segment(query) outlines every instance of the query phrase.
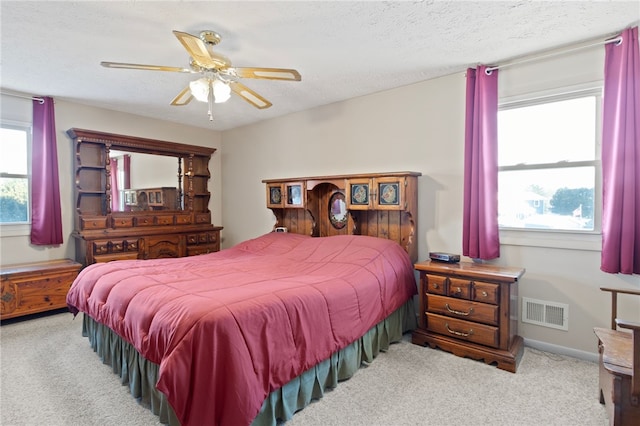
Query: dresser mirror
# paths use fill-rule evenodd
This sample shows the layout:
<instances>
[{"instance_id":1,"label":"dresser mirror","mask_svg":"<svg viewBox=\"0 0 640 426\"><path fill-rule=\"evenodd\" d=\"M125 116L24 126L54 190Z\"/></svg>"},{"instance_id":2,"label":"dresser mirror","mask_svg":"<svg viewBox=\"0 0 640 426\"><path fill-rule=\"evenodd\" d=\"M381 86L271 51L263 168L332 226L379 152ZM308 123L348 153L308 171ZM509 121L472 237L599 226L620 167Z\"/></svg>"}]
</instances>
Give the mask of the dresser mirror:
<instances>
[{"instance_id":1,"label":"dresser mirror","mask_svg":"<svg viewBox=\"0 0 640 426\"><path fill-rule=\"evenodd\" d=\"M111 150L109 154L111 166L111 174L115 177L115 182L112 179L112 189L114 184L116 189L112 192L112 212L118 212L148 210L183 210L183 191L182 186L185 181L183 159L179 157L117 150Z\"/></svg>"}]
</instances>

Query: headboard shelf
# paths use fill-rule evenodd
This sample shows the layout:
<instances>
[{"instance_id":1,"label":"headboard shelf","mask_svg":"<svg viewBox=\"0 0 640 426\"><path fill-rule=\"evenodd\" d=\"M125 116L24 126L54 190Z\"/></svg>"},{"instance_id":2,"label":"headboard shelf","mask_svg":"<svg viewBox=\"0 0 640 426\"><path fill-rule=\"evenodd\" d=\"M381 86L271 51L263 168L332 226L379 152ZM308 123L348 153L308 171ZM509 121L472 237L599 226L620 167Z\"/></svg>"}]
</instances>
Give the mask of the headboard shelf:
<instances>
[{"instance_id":1,"label":"headboard shelf","mask_svg":"<svg viewBox=\"0 0 640 426\"><path fill-rule=\"evenodd\" d=\"M276 218L275 227L284 227L289 232L314 236L349 235L365 235L394 240L408 252L413 261L417 261L417 179L422 173L405 171L397 172L285 178L262 180L266 185L267 207L272 210Z\"/></svg>"}]
</instances>

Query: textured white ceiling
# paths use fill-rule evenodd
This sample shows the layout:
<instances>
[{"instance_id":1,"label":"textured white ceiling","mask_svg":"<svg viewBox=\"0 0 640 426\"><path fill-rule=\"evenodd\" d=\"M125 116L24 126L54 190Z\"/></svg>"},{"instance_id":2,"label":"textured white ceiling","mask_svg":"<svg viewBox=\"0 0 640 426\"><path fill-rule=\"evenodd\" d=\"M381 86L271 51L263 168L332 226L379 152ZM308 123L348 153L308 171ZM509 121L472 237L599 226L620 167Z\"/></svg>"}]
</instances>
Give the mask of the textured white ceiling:
<instances>
[{"instance_id":1,"label":"textured white ceiling","mask_svg":"<svg viewBox=\"0 0 640 426\"><path fill-rule=\"evenodd\" d=\"M224 130L302 110L458 72L479 63L495 64L517 57L612 34L640 22L640 1L464 1L378 2L316 1L310 2L178 1L1 1L0 5L1 66L0 73L2 90L49 96L59 99L217 130ZM208 121L206 104L194 101L183 107L169 106L170 101L196 76L191 74L102 68L99 63L105 61L188 67L188 55L171 31L177 30L196 35L204 29L217 31L222 37L218 51L230 58L234 66L295 68L302 74L302 82L290 82L244 79L243 83L273 102L271 109L259 110L237 97L214 107L214 123Z\"/></svg>"}]
</instances>

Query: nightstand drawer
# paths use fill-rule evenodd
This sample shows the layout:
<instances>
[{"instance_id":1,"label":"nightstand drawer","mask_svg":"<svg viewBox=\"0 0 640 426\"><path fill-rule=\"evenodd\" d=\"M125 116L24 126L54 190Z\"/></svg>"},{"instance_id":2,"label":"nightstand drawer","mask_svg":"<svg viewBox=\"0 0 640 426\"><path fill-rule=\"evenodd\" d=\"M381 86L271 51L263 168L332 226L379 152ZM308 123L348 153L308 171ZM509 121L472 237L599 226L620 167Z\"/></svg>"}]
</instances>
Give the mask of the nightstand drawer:
<instances>
[{"instance_id":1,"label":"nightstand drawer","mask_svg":"<svg viewBox=\"0 0 640 426\"><path fill-rule=\"evenodd\" d=\"M473 288L474 288L473 296L473 300L484 303L489 303L497 305L499 300L499 285L490 283L478 282L474 282Z\"/></svg>"},{"instance_id":2,"label":"nightstand drawer","mask_svg":"<svg viewBox=\"0 0 640 426\"><path fill-rule=\"evenodd\" d=\"M471 287L472 285L471 281L462 279L454 278L449 278L448 294L449 296L464 299L470 299L471 293Z\"/></svg>"},{"instance_id":3,"label":"nightstand drawer","mask_svg":"<svg viewBox=\"0 0 640 426\"><path fill-rule=\"evenodd\" d=\"M427 313L427 318L428 330L460 340L464 340L486 346L497 348L499 345L499 338L498 327L495 327L457 319L430 313Z\"/></svg>"},{"instance_id":4,"label":"nightstand drawer","mask_svg":"<svg viewBox=\"0 0 640 426\"><path fill-rule=\"evenodd\" d=\"M499 315L499 309L497 305L486 304L435 295L429 295L427 301L427 311L465 320L481 322L487 324L494 325L498 325Z\"/></svg>"},{"instance_id":5,"label":"nightstand drawer","mask_svg":"<svg viewBox=\"0 0 640 426\"><path fill-rule=\"evenodd\" d=\"M447 278L442 276L432 275L425 275L426 286L425 290L429 293L435 294L446 295L447 293Z\"/></svg>"}]
</instances>

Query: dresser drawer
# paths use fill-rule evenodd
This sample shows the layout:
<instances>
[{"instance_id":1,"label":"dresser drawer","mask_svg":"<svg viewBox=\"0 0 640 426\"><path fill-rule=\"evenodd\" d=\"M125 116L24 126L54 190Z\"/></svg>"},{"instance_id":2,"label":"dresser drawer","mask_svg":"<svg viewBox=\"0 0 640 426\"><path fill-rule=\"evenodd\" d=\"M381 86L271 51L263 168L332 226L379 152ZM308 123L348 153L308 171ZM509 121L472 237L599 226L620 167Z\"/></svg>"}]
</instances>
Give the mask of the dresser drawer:
<instances>
[{"instance_id":1,"label":"dresser drawer","mask_svg":"<svg viewBox=\"0 0 640 426\"><path fill-rule=\"evenodd\" d=\"M497 305L499 300L499 285L490 283L480 282L475 281L473 287L473 300L484 303L489 303Z\"/></svg>"},{"instance_id":2,"label":"dresser drawer","mask_svg":"<svg viewBox=\"0 0 640 426\"><path fill-rule=\"evenodd\" d=\"M461 279L455 278L449 278L448 292L447 293L449 296L464 299L470 299L471 293L472 282L468 280Z\"/></svg>"},{"instance_id":3,"label":"dresser drawer","mask_svg":"<svg viewBox=\"0 0 640 426\"><path fill-rule=\"evenodd\" d=\"M453 318L430 313L427 313L427 324L428 330L460 340L464 340L486 346L497 348L499 345L499 328L487 325L461 320Z\"/></svg>"},{"instance_id":4,"label":"dresser drawer","mask_svg":"<svg viewBox=\"0 0 640 426\"><path fill-rule=\"evenodd\" d=\"M121 217L117 218L113 218L113 224L114 228L128 228L133 227L133 217Z\"/></svg>"},{"instance_id":5,"label":"dresser drawer","mask_svg":"<svg viewBox=\"0 0 640 426\"><path fill-rule=\"evenodd\" d=\"M125 251L134 252L138 252L139 248L139 240L135 239L124 240L125 247Z\"/></svg>"},{"instance_id":6,"label":"dresser drawer","mask_svg":"<svg viewBox=\"0 0 640 426\"><path fill-rule=\"evenodd\" d=\"M140 227L145 226L152 226L155 224L154 221L154 217L152 216L141 216L135 218L135 225Z\"/></svg>"},{"instance_id":7,"label":"dresser drawer","mask_svg":"<svg viewBox=\"0 0 640 426\"><path fill-rule=\"evenodd\" d=\"M179 214L178 213L175 217L177 226L178 225L189 224L191 223L191 215Z\"/></svg>"},{"instance_id":8,"label":"dresser drawer","mask_svg":"<svg viewBox=\"0 0 640 426\"><path fill-rule=\"evenodd\" d=\"M218 243L218 239L219 233L217 232L209 232L208 235L208 242L212 244L214 244Z\"/></svg>"},{"instance_id":9,"label":"dresser drawer","mask_svg":"<svg viewBox=\"0 0 640 426\"><path fill-rule=\"evenodd\" d=\"M499 325L499 309L497 305L486 304L470 301L434 295L429 295L427 299L427 308L428 312L436 313L456 318L464 319L470 321L475 321L487 324L494 325Z\"/></svg>"},{"instance_id":10,"label":"dresser drawer","mask_svg":"<svg viewBox=\"0 0 640 426\"><path fill-rule=\"evenodd\" d=\"M428 274L424 276L426 287L425 289L427 293L446 295L447 293L447 278L442 276Z\"/></svg>"},{"instance_id":11,"label":"dresser drawer","mask_svg":"<svg viewBox=\"0 0 640 426\"><path fill-rule=\"evenodd\" d=\"M198 224L207 224L211 223L211 214L209 213L200 213L195 215L195 223Z\"/></svg>"},{"instance_id":12,"label":"dresser drawer","mask_svg":"<svg viewBox=\"0 0 640 426\"><path fill-rule=\"evenodd\" d=\"M110 254L114 253L133 252L137 253L139 248L139 244L138 239L114 239L110 240L97 240L93 241L92 246L93 255L97 257L98 256Z\"/></svg>"},{"instance_id":13,"label":"dresser drawer","mask_svg":"<svg viewBox=\"0 0 640 426\"><path fill-rule=\"evenodd\" d=\"M191 246L187 247L187 256L192 256L211 253L218 251L215 246L209 245L199 245L197 246Z\"/></svg>"},{"instance_id":14,"label":"dresser drawer","mask_svg":"<svg viewBox=\"0 0 640 426\"><path fill-rule=\"evenodd\" d=\"M186 246L183 242L183 237L180 235L166 235L162 236L152 236L145 238L146 244L146 259L168 258L183 257L186 253Z\"/></svg>"},{"instance_id":15,"label":"dresser drawer","mask_svg":"<svg viewBox=\"0 0 640 426\"><path fill-rule=\"evenodd\" d=\"M91 244L93 245L93 250L92 250L94 255L100 255L105 254L109 252L109 241L103 241L97 240L99 241L95 241Z\"/></svg>"},{"instance_id":16,"label":"dresser drawer","mask_svg":"<svg viewBox=\"0 0 640 426\"><path fill-rule=\"evenodd\" d=\"M113 253L102 255L98 255L94 256L95 263L102 263L119 260L134 260L139 258L138 253L136 252L130 252L126 253Z\"/></svg>"},{"instance_id":17,"label":"dresser drawer","mask_svg":"<svg viewBox=\"0 0 640 426\"><path fill-rule=\"evenodd\" d=\"M105 229L107 224L107 217L80 217L80 228L84 230L101 229Z\"/></svg>"},{"instance_id":18,"label":"dresser drawer","mask_svg":"<svg viewBox=\"0 0 640 426\"><path fill-rule=\"evenodd\" d=\"M214 232L204 232L196 234L188 234L186 238L188 245L207 244L214 244L218 243L218 231Z\"/></svg>"},{"instance_id":19,"label":"dresser drawer","mask_svg":"<svg viewBox=\"0 0 640 426\"><path fill-rule=\"evenodd\" d=\"M160 215L156 217L157 225L173 225L174 221L174 216L172 215Z\"/></svg>"}]
</instances>

